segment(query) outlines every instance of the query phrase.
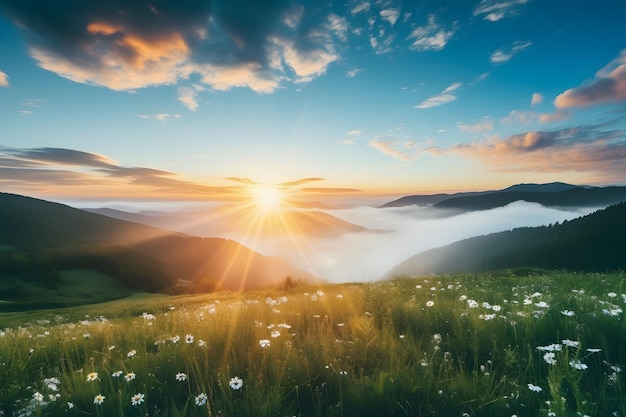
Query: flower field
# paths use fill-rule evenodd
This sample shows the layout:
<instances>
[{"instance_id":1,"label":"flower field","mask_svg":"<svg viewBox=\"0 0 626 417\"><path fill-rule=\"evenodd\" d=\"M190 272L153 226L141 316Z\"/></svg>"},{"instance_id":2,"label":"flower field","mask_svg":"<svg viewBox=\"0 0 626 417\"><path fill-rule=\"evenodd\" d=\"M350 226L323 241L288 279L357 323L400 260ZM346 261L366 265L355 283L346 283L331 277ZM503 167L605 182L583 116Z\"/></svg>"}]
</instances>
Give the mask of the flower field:
<instances>
[{"instance_id":1,"label":"flower field","mask_svg":"<svg viewBox=\"0 0 626 417\"><path fill-rule=\"evenodd\" d=\"M523 276L511 274L433 276L422 278L400 278L382 282L299 287L283 292L218 293L195 296L131 298L114 302L65 310L0 315L0 415L9 416L421 416L625 416L626 329L623 308L626 302L625 273L583 274L556 272Z\"/></svg>"}]
</instances>

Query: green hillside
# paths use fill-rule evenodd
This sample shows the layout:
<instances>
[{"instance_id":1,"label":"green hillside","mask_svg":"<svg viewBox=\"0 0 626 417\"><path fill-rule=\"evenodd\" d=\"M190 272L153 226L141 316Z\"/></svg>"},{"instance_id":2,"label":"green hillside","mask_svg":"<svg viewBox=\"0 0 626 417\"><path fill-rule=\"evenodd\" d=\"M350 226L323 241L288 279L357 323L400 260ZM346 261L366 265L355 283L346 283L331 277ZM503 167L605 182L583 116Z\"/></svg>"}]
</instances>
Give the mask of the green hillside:
<instances>
[{"instance_id":1,"label":"green hillside","mask_svg":"<svg viewBox=\"0 0 626 417\"><path fill-rule=\"evenodd\" d=\"M586 216L559 224L532 228L521 228L463 240L444 247L433 249L413 256L392 269L389 274L420 275L434 273L467 272L485 271L509 268L533 268L562 269L588 271L601 271L626 269L626 203L620 203Z\"/></svg>"},{"instance_id":2,"label":"green hillside","mask_svg":"<svg viewBox=\"0 0 626 417\"><path fill-rule=\"evenodd\" d=\"M90 213L63 205L16 195L1 193L0 198L0 258L0 284L3 288L0 306L0 310L23 309L28 297L22 296L26 291L32 294L30 304L45 300L44 304L57 306L81 304L116 298L131 291L165 292L172 293L213 291L222 289L242 290L280 286L288 275L295 279L311 279L310 275L294 268L280 259L263 256L233 241L216 238L199 238ZM53 294L68 283L68 271L94 271L115 281L124 291L109 291L107 297L97 291L74 297L57 297ZM93 285L94 274L86 273L83 277L88 285ZM99 281L102 287L110 287L110 283Z\"/></svg>"}]
</instances>

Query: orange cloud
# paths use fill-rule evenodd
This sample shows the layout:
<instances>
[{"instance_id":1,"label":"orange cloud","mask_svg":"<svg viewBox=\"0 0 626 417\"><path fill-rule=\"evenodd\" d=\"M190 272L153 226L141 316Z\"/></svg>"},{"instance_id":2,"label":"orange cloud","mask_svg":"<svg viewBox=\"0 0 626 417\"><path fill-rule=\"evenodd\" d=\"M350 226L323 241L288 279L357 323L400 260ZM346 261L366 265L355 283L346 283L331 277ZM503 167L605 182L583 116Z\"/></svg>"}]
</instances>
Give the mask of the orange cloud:
<instances>
[{"instance_id":1,"label":"orange cloud","mask_svg":"<svg viewBox=\"0 0 626 417\"><path fill-rule=\"evenodd\" d=\"M587 107L600 104L620 102L626 100L626 50L622 50L620 56L596 73L596 79L589 84L567 90L561 94L556 98L554 103L557 108Z\"/></svg>"}]
</instances>

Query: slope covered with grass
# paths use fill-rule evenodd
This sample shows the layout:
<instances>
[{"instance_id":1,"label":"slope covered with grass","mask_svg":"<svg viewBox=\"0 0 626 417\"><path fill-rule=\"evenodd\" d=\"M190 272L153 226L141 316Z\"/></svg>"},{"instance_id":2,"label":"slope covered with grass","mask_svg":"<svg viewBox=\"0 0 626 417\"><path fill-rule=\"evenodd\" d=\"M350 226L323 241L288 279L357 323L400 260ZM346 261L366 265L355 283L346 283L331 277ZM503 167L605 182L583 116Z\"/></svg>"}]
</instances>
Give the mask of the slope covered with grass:
<instances>
[{"instance_id":1,"label":"slope covered with grass","mask_svg":"<svg viewBox=\"0 0 626 417\"><path fill-rule=\"evenodd\" d=\"M551 273L531 276L499 275L465 275L393 280L379 283L300 287L288 292L269 291L131 300L37 314L0 316L0 409L5 415L230 416L516 416L578 415L601 416L626 414L624 378L626 330L623 318L625 275Z\"/></svg>"}]
</instances>

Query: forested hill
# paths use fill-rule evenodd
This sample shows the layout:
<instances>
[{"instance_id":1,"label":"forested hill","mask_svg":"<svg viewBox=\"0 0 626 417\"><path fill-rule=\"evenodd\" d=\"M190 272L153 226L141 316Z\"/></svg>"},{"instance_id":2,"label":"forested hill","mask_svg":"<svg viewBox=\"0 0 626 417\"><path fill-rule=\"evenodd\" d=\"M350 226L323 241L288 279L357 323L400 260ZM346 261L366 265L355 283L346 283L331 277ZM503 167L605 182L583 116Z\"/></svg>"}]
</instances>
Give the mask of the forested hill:
<instances>
[{"instance_id":1,"label":"forested hill","mask_svg":"<svg viewBox=\"0 0 626 417\"><path fill-rule=\"evenodd\" d=\"M466 239L447 246L420 253L399 264L390 271L389 275L418 275L434 273L473 272L524 267L589 271L600 271L626 269L626 203L623 202L585 216L559 224L532 228L520 228L498 233Z\"/></svg>"},{"instance_id":2,"label":"forested hill","mask_svg":"<svg viewBox=\"0 0 626 417\"><path fill-rule=\"evenodd\" d=\"M181 282L187 283L183 291L238 290L276 286L284 282L286 276L305 280L312 278L310 274L298 270L279 258L263 256L233 241L219 238L199 238L86 212L60 204L12 194L0 193L0 286L3 300L12 289L20 288L25 281L53 289L62 283L62 271L83 269L99 271L115 279L129 289L157 292L180 290Z\"/></svg>"}]
</instances>

